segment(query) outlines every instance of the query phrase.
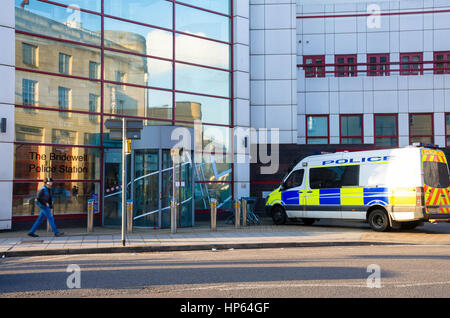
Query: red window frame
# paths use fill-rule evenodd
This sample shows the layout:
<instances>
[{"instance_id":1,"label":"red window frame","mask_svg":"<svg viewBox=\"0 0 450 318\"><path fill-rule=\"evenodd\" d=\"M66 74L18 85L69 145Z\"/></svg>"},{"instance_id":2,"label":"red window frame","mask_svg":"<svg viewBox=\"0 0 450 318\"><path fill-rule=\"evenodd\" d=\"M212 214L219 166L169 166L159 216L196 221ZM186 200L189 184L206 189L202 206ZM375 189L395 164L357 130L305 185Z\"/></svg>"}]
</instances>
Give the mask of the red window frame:
<instances>
[{"instance_id":1,"label":"red window frame","mask_svg":"<svg viewBox=\"0 0 450 318\"><path fill-rule=\"evenodd\" d=\"M414 52L412 53L400 53L400 75L423 75L423 52ZM413 57L418 57L418 61L412 61ZM408 57L409 61L406 62L402 60L405 58ZM413 67L417 65L417 68Z\"/></svg>"},{"instance_id":2,"label":"red window frame","mask_svg":"<svg viewBox=\"0 0 450 318\"><path fill-rule=\"evenodd\" d=\"M330 124L329 115L327 114L310 114L305 116L305 130L306 140L306 144L308 144L308 141L312 139L327 139L327 144L331 143L330 142ZM309 136L308 133L308 118L310 117L326 117L327 119L327 135L319 136Z\"/></svg>"},{"instance_id":3,"label":"red window frame","mask_svg":"<svg viewBox=\"0 0 450 318\"><path fill-rule=\"evenodd\" d=\"M434 74L450 74L450 51L442 51L440 52L434 52ZM438 60L439 56L442 56L443 58L442 60Z\"/></svg>"},{"instance_id":4,"label":"red window frame","mask_svg":"<svg viewBox=\"0 0 450 318\"><path fill-rule=\"evenodd\" d=\"M390 74L390 55L389 53L385 53L383 54L367 54L367 76L389 76ZM382 57L383 58L387 59L386 60L385 62L381 62ZM375 59L375 62L371 61L371 59Z\"/></svg>"},{"instance_id":5,"label":"red window frame","mask_svg":"<svg viewBox=\"0 0 450 318\"><path fill-rule=\"evenodd\" d=\"M409 140L409 144L413 144L411 143L416 142L418 141L412 141L412 138L417 137L431 137L431 144L434 144L434 114L432 113L409 113L408 120L408 126ZM431 135L412 135L411 130L411 124L412 116L414 116L415 115L427 115L431 116Z\"/></svg>"},{"instance_id":6,"label":"red window frame","mask_svg":"<svg viewBox=\"0 0 450 318\"><path fill-rule=\"evenodd\" d=\"M335 55L335 76L338 77L356 77L357 75L357 56L358 55L355 54L351 55ZM349 59L354 59L354 62L349 62ZM338 61L340 60L344 60L342 62Z\"/></svg>"},{"instance_id":7,"label":"red window frame","mask_svg":"<svg viewBox=\"0 0 450 318\"><path fill-rule=\"evenodd\" d=\"M374 114L373 119L374 139L374 144L376 148L386 148L388 147L381 146L377 146L376 142L377 138L395 138L396 142L394 146L392 147L398 147L399 134L398 121L398 113L376 113L378 114ZM376 118L379 116L391 116L395 118L396 126L396 135L376 135Z\"/></svg>"},{"instance_id":8,"label":"red window frame","mask_svg":"<svg viewBox=\"0 0 450 318\"><path fill-rule=\"evenodd\" d=\"M303 56L303 63L305 72L305 76L306 78L319 77L325 77L325 55L309 55L307 56ZM308 63L308 60L311 60L311 63ZM310 68L310 70L307 69Z\"/></svg>"},{"instance_id":9,"label":"red window frame","mask_svg":"<svg viewBox=\"0 0 450 318\"><path fill-rule=\"evenodd\" d=\"M347 138L360 138L361 140L361 142L355 144L363 144L364 142L364 122L363 115L361 114L340 114L339 121L339 130L340 140L340 144L342 144L342 139ZM359 135L352 135L344 136L343 137L341 127L342 129L342 124L341 119L344 117L360 117L361 119L361 134ZM351 143L354 144L356 143Z\"/></svg>"}]
</instances>

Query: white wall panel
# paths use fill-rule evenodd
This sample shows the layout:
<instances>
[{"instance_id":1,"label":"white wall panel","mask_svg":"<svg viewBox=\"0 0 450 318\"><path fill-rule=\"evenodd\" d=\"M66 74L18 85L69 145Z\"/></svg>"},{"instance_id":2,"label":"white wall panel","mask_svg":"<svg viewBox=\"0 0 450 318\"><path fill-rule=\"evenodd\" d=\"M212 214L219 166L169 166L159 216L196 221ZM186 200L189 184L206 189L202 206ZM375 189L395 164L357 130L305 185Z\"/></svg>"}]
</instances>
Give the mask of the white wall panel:
<instances>
[{"instance_id":1,"label":"white wall panel","mask_svg":"<svg viewBox=\"0 0 450 318\"><path fill-rule=\"evenodd\" d=\"M374 113L393 113L398 112L398 100L397 91L374 91Z\"/></svg>"},{"instance_id":2,"label":"white wall panel","mask_svg":"<svg viewBox=\"0 0 450 318\"><path fill-rule=\"evenodd\" d=\"M290 54L292 49L291 30L289 29L285 29L281 30L265 30L265 54Z\"/></svg>"},{"instance_id":3,"label":"white wall panel","mask_svg":"<svg viewBox=\"0 0 450 318\"><path fill-rule=\"evenodd\" d=\"M363 93L362 91L358 92L341 92L339 93L339 97L340 113L348 114L353 113L363 113L364 104Z\"/></svg>"}]
</instances>

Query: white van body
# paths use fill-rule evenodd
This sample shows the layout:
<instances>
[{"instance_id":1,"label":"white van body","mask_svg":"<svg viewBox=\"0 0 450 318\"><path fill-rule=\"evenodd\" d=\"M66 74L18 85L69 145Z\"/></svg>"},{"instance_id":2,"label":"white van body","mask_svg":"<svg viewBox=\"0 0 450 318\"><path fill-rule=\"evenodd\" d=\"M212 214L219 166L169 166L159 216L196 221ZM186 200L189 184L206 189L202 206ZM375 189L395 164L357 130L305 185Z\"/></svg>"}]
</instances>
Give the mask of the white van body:
<instances>
[{"instance_id":1,"label":"white van body","mask_svg":"<svg viewBox=\"0 0 450 318\"><path fill-rule=\"evenodd\" d=\"M377 230L386 230L391 227L398 227L398 223L408 224L411 228L425 221L450 220L450 182L445 154L439 150L411 146L403 148L325 154L306 157L297 164L282 181L282 185L268 196L266 210L274 218L275 223L284 222L290 218L299 218L310 224L316 219L338 219L361 220L379 223L383 220L371 220L370 213L377 210L378 217L384 218L385 224ZM281 220L275 219L282 213Z\"/></svg>"}]
</instances>

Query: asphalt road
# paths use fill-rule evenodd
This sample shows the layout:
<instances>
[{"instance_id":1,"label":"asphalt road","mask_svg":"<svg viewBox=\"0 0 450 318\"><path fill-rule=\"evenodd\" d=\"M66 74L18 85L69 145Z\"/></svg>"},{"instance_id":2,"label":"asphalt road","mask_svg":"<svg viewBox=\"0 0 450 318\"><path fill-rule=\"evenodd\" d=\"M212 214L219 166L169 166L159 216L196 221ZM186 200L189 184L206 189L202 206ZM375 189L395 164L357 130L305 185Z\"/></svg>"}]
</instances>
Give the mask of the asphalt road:
<instances>
[{"instance_id":1,"label":"asphalt road","mask_svg":"<svg viewBox=\"0 0 450 318\"><path fill-rule=\"evenodd\" d=\"M447 297L450 293L450 249L448 245L404 246L391 245L385 246L301 248L245 250L228 250L162 253L83 255L0 259L0 297L180 297L184 298L235 297L289 297ZM67 271L69 265L78 265L80 273ZM75 288L78 281L81 288L68 289L67 280Z\"/></svg>"}]
</instances>

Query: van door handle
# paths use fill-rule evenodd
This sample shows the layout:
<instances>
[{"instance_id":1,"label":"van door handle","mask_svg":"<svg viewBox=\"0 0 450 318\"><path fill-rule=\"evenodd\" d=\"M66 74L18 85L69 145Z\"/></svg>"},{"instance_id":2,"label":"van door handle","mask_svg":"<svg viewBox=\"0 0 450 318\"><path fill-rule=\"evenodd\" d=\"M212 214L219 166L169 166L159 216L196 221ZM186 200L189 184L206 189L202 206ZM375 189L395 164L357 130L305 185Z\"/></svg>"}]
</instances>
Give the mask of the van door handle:
<instances>
[{"instance_id":1,"label":"van door handle","mask_svg":"<svg viewBox=\"0 0 450 318\"><path fill-rule=\"evenodd\" d=\"M309 190L311 191L307 191L307 193L312 193L314 191Z\"/></svg>"}]
</instances>

